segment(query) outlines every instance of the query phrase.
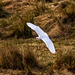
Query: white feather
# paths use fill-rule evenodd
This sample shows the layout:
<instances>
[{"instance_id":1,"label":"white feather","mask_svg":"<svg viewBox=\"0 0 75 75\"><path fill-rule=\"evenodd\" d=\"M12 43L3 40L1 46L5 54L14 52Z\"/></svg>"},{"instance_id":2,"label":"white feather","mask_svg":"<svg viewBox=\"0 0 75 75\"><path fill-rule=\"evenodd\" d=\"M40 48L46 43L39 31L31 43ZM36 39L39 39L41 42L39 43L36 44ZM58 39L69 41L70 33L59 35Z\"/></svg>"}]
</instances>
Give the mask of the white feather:
<instances>
[{"instance_id":1,"label":"white feather","mask_svg":"<svg viewBox=\"0 0 75 75\"><path fill-rule=\"evenodd\" d=\"M55 53L56 52L54 46L52 42L48 36L40 27L35 25L31 23L27 23L28 26L36 32L42 41L44 41L48 49L53 53Z\"/></svg>"}]
</instances>

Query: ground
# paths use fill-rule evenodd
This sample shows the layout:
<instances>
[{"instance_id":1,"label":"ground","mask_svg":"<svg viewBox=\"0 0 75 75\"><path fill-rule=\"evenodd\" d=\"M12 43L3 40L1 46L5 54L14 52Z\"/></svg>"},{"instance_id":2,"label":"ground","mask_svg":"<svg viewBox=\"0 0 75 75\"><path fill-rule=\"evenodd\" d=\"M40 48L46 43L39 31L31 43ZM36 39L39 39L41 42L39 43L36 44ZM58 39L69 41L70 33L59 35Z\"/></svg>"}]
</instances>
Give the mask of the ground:
<instances>
[{"instance_id":1,"label":"ground","mask_svg":"<svg viewBox=\"0 0 75 75\"><path fill-rule=\"evenodd\" d=\"M29 50L33 52L35 54L36 58L38 61L40 65L44 66L43 69L37 69L39 68L32 69L32 72L37 75L39 74L40 75L49 75L49 68L48 64L55 63L55 61L57 54L54 54L50 53L50 52L47 48L45 44L40 40L30 39L17 39L19 40L15 39L13 40L9 39L11 40L1 40L0 43L0 47L3 47L4 44L8 44L8 45L12 44L13 46L13 44L17 47L22 51L23 50ZM70 39L67 40L61 40L61 43L59 39L55 40L56 39L52 39L54 43L56 51L57 52L62 50L64 52L68 50L73 50L74 52L75 46L75 40L73 39L68 40ZM1 70L1 74L5 74L6 75L6 74L11 75L17 75L25 72L18 70ZM54 71L54 75L69 75L67 74L72 75L74 75L74 73L71 73L73 72L66 70L68 69L64 69L59 71L55 69L56 70L52 70Z\"/></svg>"},{"instance_id":2,"label":"ground","mask_svg":"<svg viewBox=\"0 0 75 75\"><path fill-rule=\"evenodd\" d=\"M8 48L10 50L14 50L14 48L17 48L23 56L26 50L32 52L36 59L39 64L39 67L34 67L36 68L26 66L30 68L24 70L25 69L20 70L16 69L14 70L9 68L7 69L0 68L0 74L1 75L73 75L75 74L75 69L74 71L70 70L69 71L67 67L62 66L62 68L58 69L54 66L56 66L56 60L58 55L64 54L69 52L70 51L74 53L75 53L75 26L74 26L75 21L73 22L67 23L65 24L61 21L65 19L65 16L61 15L60 14L58 11L56 11L59 7L61 5L62 1L58 2L49 3L48 1L47 3L41 2L35 1L35 0L31 2L30 0L3 0L3 1L5 4L3 8L4 12L6 12L9 14L4 14L7 16L2 16L0 19L0 50L4 50L4 48L7 52ZM17 35L16 35L12 37L10 36L12 33L14 28L19 28L23 25L19 25L23 22L22 19L22 18L25 19L30 22L29 20L30 19L32 14L33 14L34 18L32 21L33 22L34 20L34 24L37 25L41 28L47 33L54 44L56 52L56 54L52 54L48 49L45 44L42 40L37 40L34 38L38 35L33 31L32 32L33 37L23 38L24 37L18 38L17 39ZM71 25L73 25L72 27L68 26L65 27L67 28L63 28L63 31L61 28L68 24ZM71 29L73 33L68 32L70 28L70 31ZM27 71L30 69L32 73L32 74ZM52 7L50 6L54 4L56 6ZM6 54L6 56L9 55L11 54ZM1 68L1 61L0 62L0 66ZM75 62L74 60L73 64ZM16 61L15 65L17 63ZM75 66L74 64L73 66ZM1 56L0 58L1 59Z\"/></svg>"}]
</instances>

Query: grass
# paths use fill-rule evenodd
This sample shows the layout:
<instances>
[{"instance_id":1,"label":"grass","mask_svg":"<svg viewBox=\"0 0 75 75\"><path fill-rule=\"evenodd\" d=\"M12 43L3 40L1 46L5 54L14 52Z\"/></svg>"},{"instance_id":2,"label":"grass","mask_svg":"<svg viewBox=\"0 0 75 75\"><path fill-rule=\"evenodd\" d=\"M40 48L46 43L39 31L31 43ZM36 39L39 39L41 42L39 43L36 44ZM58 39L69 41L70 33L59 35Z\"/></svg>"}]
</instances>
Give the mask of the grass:
<instances>
[{"instance_id":1,"label":"grass","mask_svg":"<svg viewBox=\"0 0 75 75\"><path fill-rule=\"evenodd\" d=\"M14 48L16 47L10 46L6 46L5 49L0 50L1 52L1 54L0 59L1 57L0 64L0 68L7 69L22 69L20 68L24 69L23 68L22 64L23 66L22 61L22 56L17 49ZM11 50L11 48L12 48L12 49Z\"/></svg>"},{"instance_id":2,"label":"grass","mask_svg":"<svg viewBox=\"0 0 75 75\"><path fill-rule=\"evenodd\" d=\"M2 34L0 31L0 36L1 38Z\"/></svg>"},{"instance_id":3,"label":"grass","mask_svg":"<svg viewBox=\"0 0 75 75\"><path fill-rule=\"evenodd\" d=\"M65 18L66 18L64 22L69 23L71 20L73 23L74 20L75 12L74 8L75 10L75 3L67 1L63 2L60 4L59 10L62 14L62 16L63 14Z\"/></svg>"},{"instance_id":4,"label":"grass","mask_svg":"<svg viewBox=\"0 0 75 75\"><path fill-rule=\"evenodd\" d=\"M35 68L35 71L37 67L39 73L40 70L43 75L46 70L47 75L48 73L52 73L53 74L54 72L54 68L55 70L54 65L56 64L57 68L60 67L61 70L62 66L64 69L64 65L62 64L65 64L65 68L70 70L70 69L75 67L73 67L74 63L74 57L73 55L74 51L73 53L74 50L70 48L67 47L72 47L72 45L74 42L73 40L64 40L66 41L62 40L58 40L57 38L57 40L53 39L55 40L54 43L57 53L58 54L52 55L48 50L44 43L40 41L36 41L35 39L14 39L10 40L0 40L0 55L1 57L5 57L3 60L4 60L2 63L3 65L3 62L6 61L5 64L9 65L7 63L9 62L10 63L10 67L6 68L8 69L13 65L11 65L12 63L15 67L16 64L16 69L23 70L23 68L28 72L29 70L33 70L33 72ZM71 44L67 44L67 45L68 46L64 47L66 42L70 43ZM71 52L67 51L69 49L71 51L73 51ZM60 65L59 64L57 65L56 63L60 63ZM61 43L59 47L59 42ZM7 61L6 62L7 58L9 60ZM4 55L1 54L3 53ZM5 60L4 59L6 58L6 60ZM71 61L70 63L68 62ZM11 59L10 57L11 55ZM1 62L1 58L0 60ZM71 66L70 64L71 62ZM72 41L72 44L71 43ZM60 66L61 65L61 68ZM41 67L42 66L44 67ZM13 68L14 70L14 67Z\"/></svg>"},{"instance_id":5,"label":"grass","mask_svg":"<svg viewBox=\"0 0 75 75\"><path fill-rule=\"evenodd\" d=\"M0 25L1 23L0 27L7 27L8 25L8 24L5 20L1 20L3 21L0 21Z\"/></svg>"},{"instance_id":6,"label":"grass","mask_svg":"<svg viewBox=\"0 0 75 75\"><path fill-rule=\"evenodd\" d=\"M5 18L0 17L0 37L6 34L8 36L4 36L9 38L5 39L0 38L0 73L6 74L17 75L30 75L33 73L35 73L35 75L50 75L58 73L57 75L61 75L61 71L65 70L66 69L68 70L66 73L66 74L71 75L67 73L69 72L73 70L74 70L75 66L75 56L74 58L75 52L74 54L75 46L75 40L70 35L69 30L71 30L71 27L73 27L72 31L73 30L74 32L74 24L73 21L70 20L69 19L68 15L69 13L73 16L74 14L73 15L74 9L71 13L71 8L73 8L73 6L71 4L67 5L67 3L63 3L63 2L59 4L58 2L53 4L56 6L52 8L51 6L53 3L41 1L40 0L35 3L32 3L34 2L29 3L25 1L24 2L20 2L16 1L16 3L12 3L12 1L8 3L0 9L5 10L11 13L9 17ZM49 34L50 31L58 25L60 29L61 27L63 32L66 36L66 37L62 36L60 36L52 38L51 39L53 42L57 53L56 54L52 54L48 49L44 43L43 41L37 40L33 38L30 38L34 36L32 33L32 31L28 26L27 28L26 22L31 22L37 25L43 29L44 30L48 31L47 33ZM61 7L59 6L63 7L61 9L59 8L60 11L66 11L66 13L62 17L59 12L58 14L55 9L57 8L55 7ZM58 26L56 30L52 30L55 32L54 33L58 30ZM66 31L68 34L70 36L67 38ZM63 22L63 20L64 20L68 22ZM70 11L68 11L69 9L66 8L70 8L70 9ZM10 73L8 73L9 71L7 70L10 70ZM55 71L60 71L60 72L60 73ZM64 71L63 74L64 75L65 75ZM13 7L16 6L16 8ZM73 18L73 17L70 18L74 19ZM10 26L8 25L9 23L10 25ZM51 33L52 35L53 33L53 32ZM66 5L65 7L63 6ZM71 39L69 38L70 37L71 37ZM45 0L47 1L49 0ZM11 9L12 7L12 11ZM66 18L68 19L65 19ZM69 20L69 23L68 21ZM50 36L51 38L51 35ZM15 37L17 38L14 38ZM3 70L5 71L2 71Z\"/></svg>"},{"instance_id":7,"label":"grass","mask_svg":"<svg viewBox=\"0 0 75 75\"><path fill-rule=\"evenodd\" d=\"M17 11L16 17L14 17L13 19L17 20L15 18L17 17L18 18L20 19L20 23L13 28L12 33L7 37L12 37L16 36L18 38L25 38L32 37L32 32L30 28L28 27L26 23L29 22L33 23L34 21L34 15L32 15L32 13L28 11L28 13L27 11L25 15L23 19L21 15L20 17Z\"/></svg>"},{"instance_id":8,"label":"grass","mask_svg":"<svg viewBox=\"0 0 75 75\"><path fill-rule=\"evenodd\" d=\"M40 1L39 3L38 0L35 4L34 10L36 10L34 12L35 16L38 16L43 14L43 12L44 14L47 9L45 0L44 1Z\"/></svg>"},{"instance_id":9,"label":"grass","mask_svg":"<svg viewBox=\"0 0 75 75\"><path fill-rule=\"evenodd\" d=\"M6 17L6 14L9 14L3 10L4 3L1 1L0 2L0 18L2 18Z\"/></svg>"},{"instance_id":10,"label":"grass","mask_svg":"<svg viewBox=\"0 0 75 75\"><path fill-rule=\"evenodd\" d=\"M2 6L3 8L3 4L0 0L0 11L3 11Z\"/></svg>"},{"instance_id":11,"label":"grass","mask_svg":"<svg viewBox=\"0 0 75 75\"><path fill-rule=\"evenodd\" d=\"M16 48L15 46L6 44L5 46L4 44L4 48L0 48L0 68L5 69L18 70L24 70L28 73L31 74L33 74L31 72L31 68L34 68L38 66L38 62L35 57L33 53L27 50L26 49L23 54L23 49L21 54L21 51ZM28 75L29 74L27 74L27 75Z\"/></svg>"},{"instance_id":12,"label":"grass","mask_svg":"<svg viewBox=\"0 0 75 75\"><path fill-rule=\"evenodd\" d=\"M24 55L24 57L26 64L32 68L35 68L39 66L39 65L33 53L34 52L28 51L26 51Z\"/></svg>"},{"instance_id":13,"label":"grass","mask_svg":"<svg viewBox=\"0 0 75 75\"><path fill-rule=\"evenodd\" d=\"M59 4L59 5L57 5L58 7L55 10L50 9L50 13L52 15L52 17L56 23L56 21L59 26L62 32L63 31L62 35L65 37L68 37L68 35L71 35L74 32L72 31L72 27L74 26L74 21L75 21L74 16L75 16L74 9L75 8L75 4L73 2L65 1ZM59 17L56 14L60 13L61 14ZM58 11L57 11L58 10ZM58 12L58 13L57 12Z\"/></svg>"},{"instance_id":14,"label":"grass","mask_svg":"<svg viewBox=\"0 0 75 75\"><path fill-rule=\"evenodd\" d=\"M44 0L47 2L54 2L51 0Z\"/></svg>"},{"instance_id":15,"label":"grass","mask_svg":"<svg viewBox=\"0 0 75 75\"><path fill-rule=\"evenodd\" d=\"M62 52L58 53L56 61L56 67L59 69L67 68L68 69L75 69L75 56L74 58L75 54L73 51L68 51L63 54Z\"/></svg>"}]
</instances>

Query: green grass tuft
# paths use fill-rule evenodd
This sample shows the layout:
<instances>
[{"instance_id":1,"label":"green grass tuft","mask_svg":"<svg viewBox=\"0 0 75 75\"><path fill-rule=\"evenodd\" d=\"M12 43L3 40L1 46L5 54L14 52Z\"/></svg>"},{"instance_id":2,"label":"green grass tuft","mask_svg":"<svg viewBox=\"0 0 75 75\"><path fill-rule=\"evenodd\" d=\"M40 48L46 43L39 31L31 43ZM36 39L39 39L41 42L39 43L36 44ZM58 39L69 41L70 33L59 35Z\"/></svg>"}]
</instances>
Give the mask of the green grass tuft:
<instances>
[{"instance_id":1,"label":"green grass tuft","mask_svg":"<svg viewBox=\"0 0 75 75\"><path fill-rule=\"evenodd\" d=\"M19 14L17 15L21 22L17 25L15 26L13 30L11 35L8 36L12 37L16 36L18 38L27 38L32 37L32 32L30 28L28 27L26 23L29 22L34 23L34 17L32 13L28 12L27 11L24 18L23 19L20 15L19 17Z\"/></svg>"}]
</instances>

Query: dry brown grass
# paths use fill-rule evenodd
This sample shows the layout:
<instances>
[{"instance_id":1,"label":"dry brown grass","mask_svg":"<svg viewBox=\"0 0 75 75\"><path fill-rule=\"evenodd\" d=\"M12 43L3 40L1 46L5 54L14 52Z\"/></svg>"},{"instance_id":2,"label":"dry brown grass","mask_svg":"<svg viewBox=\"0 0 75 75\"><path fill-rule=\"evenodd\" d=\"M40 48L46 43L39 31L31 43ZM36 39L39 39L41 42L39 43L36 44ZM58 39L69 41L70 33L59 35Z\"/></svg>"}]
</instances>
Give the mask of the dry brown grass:
<instances>
[{"instance_id":1,"label":"dry brown grass","mask_svg":"<svg viewBox=\"0 0 75 75\"><path fill-rule=\"evenodd\" d=\"M23 69L20 65L21 65L22 62L24 68L24 70L28 72L30 70L32 70L33 74L35 72L36 75L40 74L39 75L43 74L44 75L44 74L49 75L47 74L52 74L56 75L56 73L60 74L56 71L57 70L59 70L57 69L55 70L54 65L55 65L55 61L57 61L61 64L59 65L58 64L57 68L60 67L60 69L62 69L63 72L64 68L68 69L69 67L70 69L69 68L70 72L72 69L71 69L74 64L73 64L70 65L69 62L70 57L72 57L72 54L68 53L67 51L69 50L73 52L74 54L73 50L74 52L74 42L73 38L71 41L71 39L67 40L53 39L52 39L54 43L56 50L57 53L54 55L50 53L50 52L42 41L38 41L34 39L11 39L13 40L9 39L11 40L0 40L0 57L3 50L3 52L4 52L6 60L8 59L9 61L6 62L9 62L10 61L10 63L14 64L14 66L17 65L15 66L19 65L17 68L18 70L20 66L21 68L20 71L23 70ZM19 55L20 54L18 57L15 53L17 50ZM11 59L11 60L7 58L8 57L10 58L11 55L12 57L12 59ZM16 62L12 62L12 60L13 58L15 61ZM72 60L72 63L73 63L74 57ZM10 50L11 48L12 46L12 51ZM11 52L13 52L13 54L9 53ZM42 65L42 67L38 67L41 65ZM66 66L62 65L65 64L66 64ZM20 55L21 57L21 58L19 57ZM9 54L7 55L8 52ZM20 59L23 58L22 60ZM59 59L60 59L60 61L58 60ZM11 64L9 65L12 66ZM16 69L13 71L14 72ZM36 56L36 60L35 58ZM38 64L37 62L38 60ZM1 61L0 63L2 63ZM67 66L68 64L68 67ZM61 71L60 72L61 74ZM15 59L14 58L15 57ZM57 58L58 57L58 59ZM61 67L60 66L61 65Z\"/></svg>"},{"instance_id":2,"label":"dry brown grass","mask_svg":"<svg viewBox=\"0 0 75 75\"><path fill-rule=\"evenodd\" d=\"M64 53L61 51L58 53L56 60L56 67L59 69L66 69L64 68L71 69L75 69L75 56L74 58L75 54L73 51L69 50L68 51Z\"/></svg>"},{"instance_id":3,"label":"dry brown grass","mask_svg":"<svg viewBox=\"0 0 75 75\"><path fill-rule=\"evenodd\" d=\"M62 18L64 18L63 24L64 23L69 23L74 21L75 12L74 8L75 10L75 2L67 1L63 1L65 2L61 2L58 6L58 9L57 9L61 14Z\"/></svg>"},{"instance_id":4,"label":"dry brown grass","mask_svg":"<svg viewBox=\"0 0 75 75\"><path fill-rule=\"evenodd\" d=\"M7 17L5 15L5 11L3 9L4 4L1 0L0 2L0 18Z\"/></svg>"},{"instance_id":5,"label":"dry brown grass","mask_svg":"<svg viewBox=\"0 0 75 75\"><path fill-rule=\"evenodd\" d=\"M9 69L21 69L22 68L23 69L24 68L22 62L22 56L19 51L20 50L18 50L14 47L10 45L11 46L6 45L5 47L0 50L0 54L1 52L0 56L1 60L0 58L0 68Z\"/></svg>"},{"instance_id":6,"label":"dry brown grass","mask_svg":"<svg viewBox=\"0 0 75 75\"><path fill-rule=\"evenodd\" d=\"M66 20L68 21L68 19L65 19L66 16L61 16L61 14L55 9L59 9L61 11L59 7L62 6L63 3L62 2L58 3L49 3L38 1L22 0L22 2L18 1L17 0L13 2L14 1L8 0L5 5L3 9L5 11L9 12L10 14L10 16L6 18L0 18L0 37L7 37L7 36L11 37L11 33L13 33L15 37L23 37L20 39L12 38L8 38L5 40L0 40L0 65L1 69L0 70L2 70L2 68L6 69L6 71L9 69L14 69L13 72L15 72L18 68L20 72L21 71L23 70L27 72L27 75L28 75L28 73L33 71L36 75L48 75L52 74L57 75L64 75L64 73L61 74L61 72L59 69L60 73L59 73L57 68L55 71L54 64L56 63L56 67L60 69L62 69L62 67L70 70L71 71L73 67L73 70L75 66L74 63L75 62L74 59L75 59L73 55L69 52L65 52L71 49L72 53L75 49L74 37L71 37L68 39L67 40L67 35L70 35L70 30L73 30L73 32L75 32L74 23L70 20L69 22L64 23L64 19L66 22ZM31 22L40 27L46 32L47 32L50 37L56 37L58 38L51 38L55 46L56 50L57 53L54 55L50 53L46 46L42 41L38 41L32 38L28 39L22 39L22 38L26 37L21 35L24 35L24 30L27 29L23 27L26 25L26 22ZM71 13L71 14L75 11L68 11L67 7L64 11L66 10L67 13ZM64 37L60 36L61 33L65 35L66 37ZM53 4L56 6L52 8L51 5ZM45 65L42 67L38 64ZM66 75L70 75L67 71L66 74ZM17 75L21 73L16 73L15 73ZM25 72L24 72L21 74L25 74ZM19 33L22 33L20 36ZM36 34L32 36L34 36L37 34L35 33ZM68 7L68 8L72 9L69 7ZM70 38L71 38L73 39L71 40ZM12 75L14 73L10 74ZM27 33L26 36L28 35ZM63 51L63 54L60 53L62 53ZM72 5L71 7L73 7ZM65 15L67 15L66 13ZM72 29L71 28L72 25ZM30 35L29 37L31 37ZM57 37L58 35L59 37ZM56 60L57 62L55 62ZM61 51L62 49L62 52Z\"/></svg>"},{"instance_id":7,"label":"dry brown grass","mask_svg":"<svg viewBox=\"0 0 75 75\"><path fill-rule=\"evenodd\" d=\"M5 21L9 24L7 25L6 23L6 26L4 21L2 26L4 26L6 28L5 31L3 27L2 30L4 34L4 36L3 34L4 38L11 37L13 36L26 38L26 36L30 37L32 37L25 33L24 35L24 33L25 31L24 32L24 26L26 26L26 24L27 20L29 22L31 22L39 26L46 32L47 32L50 37L54 37L61 36L60 33L66 36L69 35L66 33L70 33L71 34L72 32L72 28L70 27L74 25L74 23L67 24L69 23L64 24L63 21L65 20L66 22L66 19L62 17L61 16L60 14L55 11L57 10L53 10L58 6L58 7L61 12L60 7L61 7L63 3L66 3L64 2L59 3L61 4L57 3L56 4L58 5L53 8L51 8L51 4L49 3L44 2L46 1L34 1L34 3L30 1L28 4L28 1L21 1L23 2L14 1L17 3L12 2L11 4L10 0L5 3L9 5L6 5L4 8L5 10L12 14L13 15L10 15L9 19L3 20ZM28 28L26 27L25 30L26 28L27 32L29 32L29 35L30 33L31 35L30 30L27 30ZM64 10L63 8L64 11L68 9L66 9ZM60 32L64 31L63 32L63 33ZM56 29L56 32L53 31L55 31ZM11 9L10 7L11 5ZM58 26L59 24L59 28ZM66 28L67 26L67 30ZM22 20L24 21L21 21ZM53 35L52 33L53 32Z\"/></svg>"},{"instance_id":8,"label":"dry brown grass","mask_svg":"<svg viewBox=\"0 0 75 75\"><path fill-rule=\"evenodd\" d=\"M5 45L3 49L2 47L0 50L0 68L5 69L19 70L25 70L27 74L27 75L30 74L31 75L32 73L31 72L31 68L34 68L38 66L38 63L33 53L29 51L24 51L24 53L21 53L20 50L18 50L15 46L9 45ZM24 55L23 56L23 54L24 54Z\"/></svg>"},{"instance_id":9,"label":"dry brown grass","mask_svg":"<svg viewBox=\"0 0 75 75\"><path fill-rule=\"evenodd\" d=\"M51 30L49 34L50 35L52 36L50 37L54 37L62 35L62 32L59 26L57 25L52 29Z\"/></svg>"},{"instance_id":10,"label":"dry brown grass","mask_svg":"<svg viewBox=\"0 0 75 75\"><path fill-rule=\"evenodd\" d=\"M33 10L35 17L36 17L45 13L46 9L47 11L46 2L44 1L37 2L39 1L37 1L34 6L34 10Z\"/></svg>"}]
</instances>

